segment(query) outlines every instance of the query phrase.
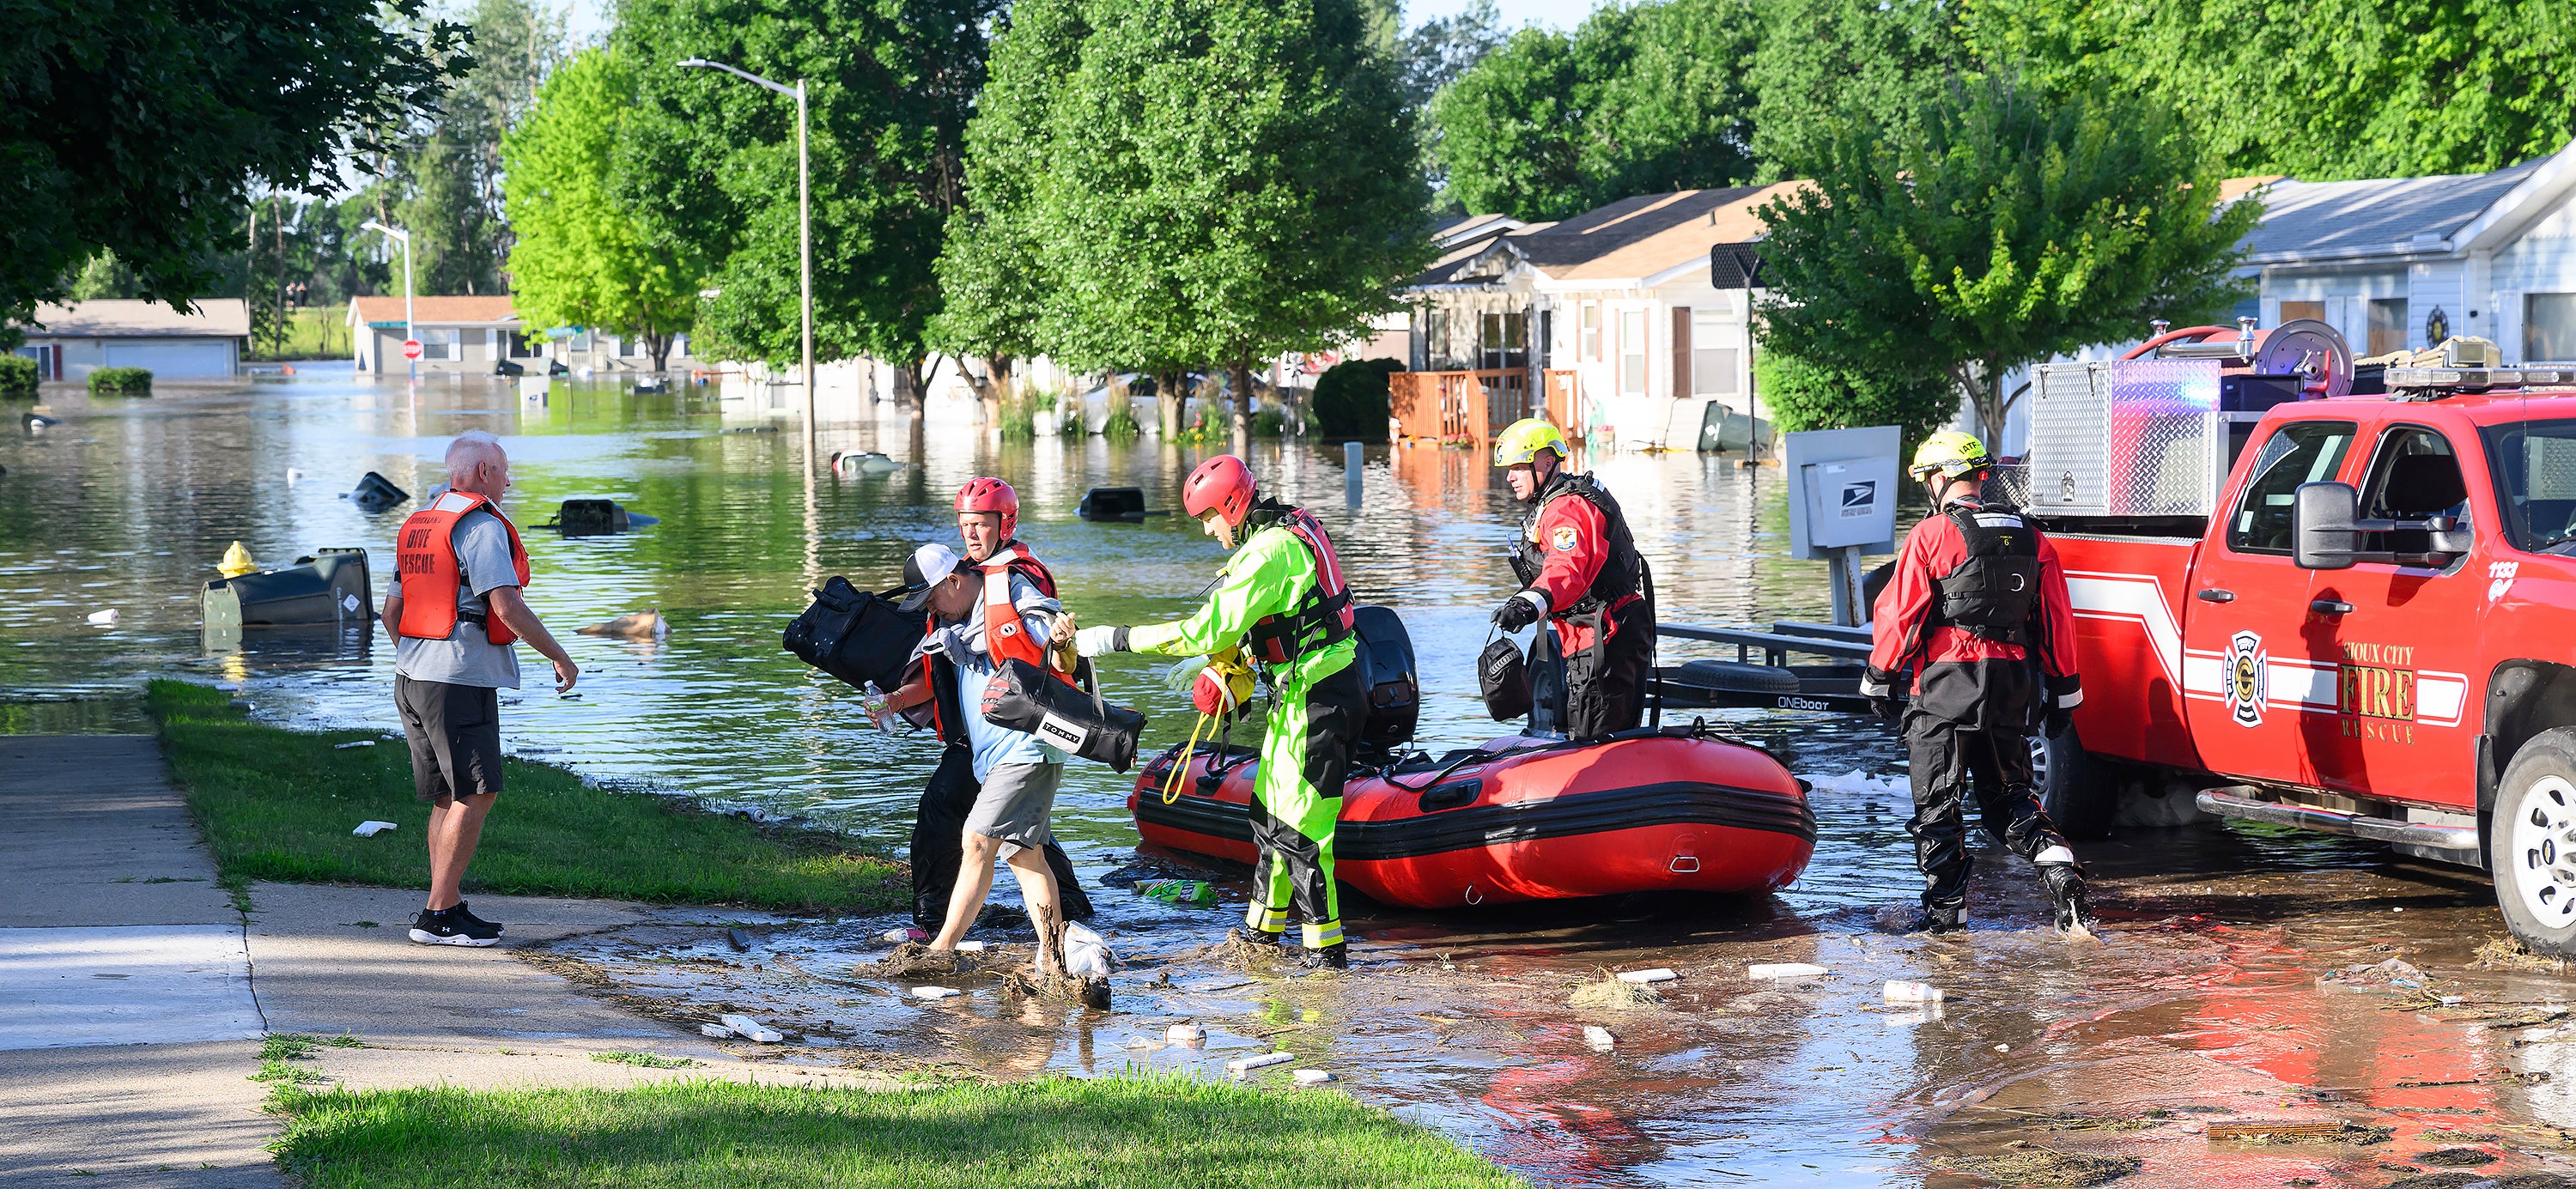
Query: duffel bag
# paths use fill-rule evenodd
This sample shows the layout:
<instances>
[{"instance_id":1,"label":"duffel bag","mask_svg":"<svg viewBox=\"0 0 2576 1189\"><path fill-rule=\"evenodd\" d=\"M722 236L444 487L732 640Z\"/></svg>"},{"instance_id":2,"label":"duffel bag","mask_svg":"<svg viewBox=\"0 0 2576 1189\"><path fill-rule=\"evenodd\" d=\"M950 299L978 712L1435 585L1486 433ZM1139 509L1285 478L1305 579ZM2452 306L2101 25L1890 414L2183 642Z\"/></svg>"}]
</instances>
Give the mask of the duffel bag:
<instances>
[{"instance_id":1,"label":"duffel bag","mask_svg":"<svg viewBox=\"0 0 2576 1189\"><path fill-rule=\"evenodd\" d=\"M1499 637L1489 642L1480 655L1477 667L1482 695L1489 714L1494 721L1511 721L1529 714L1533 705L1533 696L1526 663L1520 649L1510 637Z\"/></svg>"},{"instance_id":2,"label":"duffel bag","mask_svg":"<svg viewBox=\"0 0 2576 1189\"><path fill-rule=\"evenodd\" d=\"M1037 735L1042 741L1083 758L1101 762L1122 773L1131 767L1146 717L1134 710L1102 701L1097 695L1050 675L1024 660L1005 660L986 687L981 709L986 720L996 725Z\"/></svg>"},{"instance_id":3,"label":"duffel bag","mask_svg":"<svg viewBox=\"0 0 2576 1189\"><path fill-rule=\"evenodd\" d=\"M858 688L872 682L882 691L892 691L902 684L908 658L927 631L924 617L900 614L891 600L872 592L856 589L842 576L833 576L814 596L813 603L787 626L782 634L782 647L811 666Z\"/></svg>"}]
</instances>

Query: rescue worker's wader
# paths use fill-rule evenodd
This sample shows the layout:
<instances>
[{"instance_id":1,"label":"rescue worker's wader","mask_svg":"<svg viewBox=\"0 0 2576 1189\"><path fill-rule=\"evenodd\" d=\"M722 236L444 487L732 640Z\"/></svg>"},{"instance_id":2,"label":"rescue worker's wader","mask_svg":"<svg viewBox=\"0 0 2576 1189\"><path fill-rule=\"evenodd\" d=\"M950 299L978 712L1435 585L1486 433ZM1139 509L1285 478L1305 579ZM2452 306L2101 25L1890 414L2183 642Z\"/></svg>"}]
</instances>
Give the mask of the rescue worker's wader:
<instances>
[{"instance_id":1,"label":"rescue worker's wader","mask_svg":"<svg viewBox=\"0 0 2576 1189\"><path fill-rule=\"evenodd\" d=\"M1653 610L1644 592L1646 569L1616 500L1588 474L1574 474L1559 470L1533 504L1511 559L1516 578L1526 587L1537 580L1547 558L1537 528L1550 502L1559 498L1582 498L1600 511L1606 527L1607 556L1586 595L1569 607L1550 610L1549 623L1532 642L1529 666L1533 683L1532 731L1560 732L1573 739L1592 739L1641 725L1655 629ZM1572 653L1563 652L1554 624L1576 625L1590 644Z\"/></svg>"}]
</instances>

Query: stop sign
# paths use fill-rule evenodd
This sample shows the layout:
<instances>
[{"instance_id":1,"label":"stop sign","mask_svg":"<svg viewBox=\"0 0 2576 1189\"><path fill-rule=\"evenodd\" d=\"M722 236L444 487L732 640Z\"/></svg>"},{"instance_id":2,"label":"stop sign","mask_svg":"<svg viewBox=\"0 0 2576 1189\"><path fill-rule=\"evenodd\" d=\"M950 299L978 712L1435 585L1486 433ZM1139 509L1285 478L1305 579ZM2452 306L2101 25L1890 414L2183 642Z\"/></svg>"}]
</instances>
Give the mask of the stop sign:
<instances>
[{"instance_id":1,"label":"stop sign","mask_svg":"<svg viewBox=\"0 0 2576 1189\"><path fill-rule=\"evenodd\" d=\"M403 353L406 358L412 360L418 360L422 355L422 345L417 339L405 341L403 345Z\"/></svg>"}]
</instances>

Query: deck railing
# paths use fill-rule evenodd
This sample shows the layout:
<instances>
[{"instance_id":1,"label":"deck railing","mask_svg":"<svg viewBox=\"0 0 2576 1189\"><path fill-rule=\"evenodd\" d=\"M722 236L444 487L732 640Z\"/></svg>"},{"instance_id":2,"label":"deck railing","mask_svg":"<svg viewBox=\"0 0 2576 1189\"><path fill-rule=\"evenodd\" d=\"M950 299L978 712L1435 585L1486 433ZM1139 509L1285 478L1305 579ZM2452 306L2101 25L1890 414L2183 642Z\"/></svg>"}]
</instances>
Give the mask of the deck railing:
<instances>
[{"instance_id":1,"label":"deck railing","mask_svg":"<svg viewBox=\"0 0 2576 1189\"><path fill-rule=\"evenodd\" d=\"M1512 422L1534 415L1543 415L1563 428L1569 425L1577 404L1573 371L1544 371L1546 389L1543 407L1533 408L1527 371L1520 369L1488 369L1467 371L1401 372L1390 375L1390 410L1402 437L1488 443Z\"/></svg>"}]
</instances>

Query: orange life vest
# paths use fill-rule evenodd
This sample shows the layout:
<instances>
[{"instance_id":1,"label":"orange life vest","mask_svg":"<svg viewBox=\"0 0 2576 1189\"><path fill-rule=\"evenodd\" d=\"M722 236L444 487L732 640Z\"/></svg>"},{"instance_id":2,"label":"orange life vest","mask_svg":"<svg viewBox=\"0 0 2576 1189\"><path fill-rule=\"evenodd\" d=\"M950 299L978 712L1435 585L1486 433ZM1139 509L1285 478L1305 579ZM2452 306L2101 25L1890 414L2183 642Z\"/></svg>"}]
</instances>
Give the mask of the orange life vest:
<instances>
[{"instance_id":1,"label":"orange life vest","mask_svg":"<svg viewBox=\"0 0 2576 1189\"><path fill-rule=\"evenodd\" d=\"M480 495L450 490L407 518L398 535L397 560L403 608L396 629L400 636L421 639L446 639L453 635L460 616L457 599L462 577L451 538L458 520L479 509L497 517L507 533L518 585L524 588L530 577L529 559L515 527L490 500ZM496 617L486 617L482 623L491 644L513 644L518 638Z\"/></svg>"},{"instance_id":2,"label":"orange life vest","mask_svg":"<svg viewBox=\"0 0 2576 1189\"><path fill-rule=\"evenodd\" d=\"M1047 643L1030 638L1010 593L1010 578L1013 572L1031 566L1045 572L1016 542L1000 549L980 565L984 577L983 610L987 654L996 665L1007 660L1022 660L1044 671L1050 670ZM1032 579L1033 585L1052 587L1051 575L1043 585Z\"/></svg>"}]
</instances>

